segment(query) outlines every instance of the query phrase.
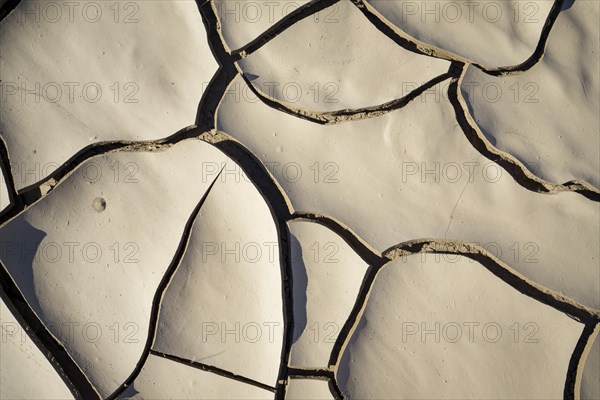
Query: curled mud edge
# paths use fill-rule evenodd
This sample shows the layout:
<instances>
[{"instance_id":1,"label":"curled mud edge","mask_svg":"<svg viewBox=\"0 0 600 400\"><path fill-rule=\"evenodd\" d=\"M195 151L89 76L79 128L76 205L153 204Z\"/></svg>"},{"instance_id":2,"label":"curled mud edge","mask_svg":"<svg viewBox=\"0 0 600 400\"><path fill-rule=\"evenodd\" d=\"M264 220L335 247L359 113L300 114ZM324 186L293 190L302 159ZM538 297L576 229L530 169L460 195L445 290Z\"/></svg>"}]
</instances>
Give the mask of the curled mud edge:
<instances>
[{"instance_id":1,"label":"curled mud edge","mask_svg":"<svg viewBox=\"0 0 600 400\"><path fill-rule=\"evenodd\" d=\"M236 61L246 57L259 49L269 42L284 31L301 20L313 15L339 2L341 0L313 0L308 3L303 5L292 11L249 43L236 50L231 50L226 43L222 33L221 24L219 19L214 1L210 0L213 11L217 17L218 22L217 31L225 48L233 57Z\"/></svg>"},{"instance_id":2,"label":"curled mud edge","mask_svg":"<svg viewBox=\"0 0 600 400\"><path fill-rule=\"evenodd\" d=\"M451 61L455 61L467 64L472 64L484 72L494 76L501 76L517 74L527 71L538 63L543 57L547 41L554 24L560 13L565 0L554 0L554 3L547 17L535 50L529 58L518 65L498 67L487 66L475 63L473 61L438 47L419 40L413 37L392 23L365 0L351 0L370 21L375 27L399 45L411 51L424 55Z\"/></svg>"},{"instance_id":3,"label":"curled mud edge","mask_svg":"<svg viewBox=\"0 0 600 400\"><path fill-rule=\"evenodd\" d=\"M460 89L463 80L467 70L466 66L463 66L463 70L458 78L453 78L448 90L448 96L455 111L457 121L471 145L481 154L507 171L518 184L532 191L545 194L556 194L562 192L576 192L593 201L600 202L600 190L585 181L573 180L560 184L552 183L538 177L531 172L518 160L513 156L493 146L485 136L469 112L467 103Z\"/></svg>"},{"instance_id":4,"label":"curled mud edge","mask_svg":"<svg viewBox=\"0 0 600 400\"><path fill-rule=\"evenodd\" d=\"M369 265L381 265L389 261L356 234L347 226L340 221L326 215L304 212L294 212L289 219L291 221L303 221L315 223L324 226L342 238L363 261Z\"/></svg>"},{"instance_id":5,"label":"curled mud edge","mask_svg":"<svg viewBox=\"0 0 600 400\"><path fill-rule=\"evenodd\" d=\"M308 121L324 125L329 125L377 117L402 108L407 105L427 90L444 81L454 76L454 66L451 65L449 71L435 77L404 96L379 105L366 107L355 109L345 109L329 112L320 112L312 110L294 107L270 96L255 87L253 84L236 64L240 75L253 93L266 105L277 110Z\"/></svg>"}]
</instances>

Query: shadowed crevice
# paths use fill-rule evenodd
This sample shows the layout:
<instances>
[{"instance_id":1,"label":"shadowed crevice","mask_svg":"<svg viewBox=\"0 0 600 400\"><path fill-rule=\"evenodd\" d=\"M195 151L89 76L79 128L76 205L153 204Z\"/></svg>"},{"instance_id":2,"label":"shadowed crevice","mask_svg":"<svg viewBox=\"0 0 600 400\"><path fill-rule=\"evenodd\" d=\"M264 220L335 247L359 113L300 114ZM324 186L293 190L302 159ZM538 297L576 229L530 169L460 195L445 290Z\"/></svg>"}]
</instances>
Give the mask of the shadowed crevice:
<instances>
[{"instance_id":1,"label":"shadowed crevice","mask_svg":"<svg viewBox=\"0 0 600 400\"><path fill-rule=\"evenodd\" d=\"M203 94L202 98L199 104L195 123L201 131L209 131L216 128L216 123L215 118L216 112L221 102L224 97L229 86L237 74L237 70L232 66L230 67L220 67L216 74L214 75Z\"/></svg>"},{"instance_id":2,"label":"shadowed crevice","mask_svg":"<svg viewBox=\"0 0 600 400\"><path fill-rule=\"evenodd\" d=\"M0 22L12 11L18 6L21 1L22 0L6 0L6 1L0 8Z\"/></svg>"},{"instance_id":3,"label":"shadowed crevice","mask_svg":"<svg viewBox=\"0 0 600 400\"><path fill-rule=\"evenodd\" d=\"M567 372L563 396L564 400L580 399L580 393L581 379L585 365L586 358L600 329L600 325L596 324L588 323L583 330L581 335L573 352L570 360Z\"/></svg>"},{"instance_id":4,"label":"shadowed crevice","mask_svg":"<svg viewBox=\"0 0 600 400\"><path fill-rule=\"evenodd\" d=\"M300 379L305 379L322 380L327 381L330 392L332 396L335 400L342 400L343 396L339 388L336 380L334 371L330 369L321 369L313 368L309 369L299 368L289 368L289 378Z\"/></svg>"},{"instance_id":5,"label":"shadowed crevice","mask_svg":"<svg viewBox=\"0 0 600 400\"><path fill-rule=\"evenodd\" d=\"M0 172L3 176L8 196L9 202L2 211L0 209L0 222L5 218L10 218L5 216L11 215L16 212L12 210L19 210L24 208L23 201L18 195L16 189L10 161L6 144L3 138L0 136ZM0 187L0 191L5 189Z\"/></svg>"},{"instance_id":6,"label":"shadowed crevice","mask_svg":"<svg viewBox=\"0 0 600 400\"><path fill-rule=\"evenodd\" d=\"M256 51L293 25L302 20L338 3L341 0L313 0L291 12L249 43L241 48L233 51L230 53L238 60L247 56Z\"/></svg>"}]
</instances>

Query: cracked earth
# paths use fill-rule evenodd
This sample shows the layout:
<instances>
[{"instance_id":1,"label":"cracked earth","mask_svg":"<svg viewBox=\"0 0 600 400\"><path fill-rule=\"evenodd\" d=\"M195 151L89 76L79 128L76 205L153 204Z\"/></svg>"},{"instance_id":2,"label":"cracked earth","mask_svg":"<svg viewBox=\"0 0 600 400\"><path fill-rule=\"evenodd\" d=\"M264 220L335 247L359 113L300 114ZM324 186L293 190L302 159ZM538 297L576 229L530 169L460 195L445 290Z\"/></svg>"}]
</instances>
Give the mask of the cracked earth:
<instances>
[{"instance_id":1,"label":"cracked earth","mask_svg":"<svg viewBox=\"0 0 600 400\"><path fill-rule=\"evenodd\" d=\"M0 399L600 399L600 3L595 0L488 0L481 2L382 0L246 0L60 1L0 0L0 325Z\"/></svg>"}]
</instances>

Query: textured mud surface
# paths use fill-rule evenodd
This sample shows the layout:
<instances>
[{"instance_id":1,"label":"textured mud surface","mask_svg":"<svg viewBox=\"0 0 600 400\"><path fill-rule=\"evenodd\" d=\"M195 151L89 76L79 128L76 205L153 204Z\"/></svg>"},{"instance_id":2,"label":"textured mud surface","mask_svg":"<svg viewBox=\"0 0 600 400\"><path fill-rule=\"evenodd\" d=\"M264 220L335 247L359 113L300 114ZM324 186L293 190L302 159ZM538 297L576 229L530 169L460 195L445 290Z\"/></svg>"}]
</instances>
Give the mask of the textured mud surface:
<instances>
[{"instance_id":1,"label":"textured mud surface","mask_svg":"<svg viewBox=\"0 0 600 400\"><path fill-rule=\"evenodd\" d=\"M1 297L0 398L153 399L442 399L600 399L600 109L600 60L599 3L593 0L486 1L482 2L379 0L246 1L208 0L90 2L0 0L0 293Z\"/></svg>"}]
</instances>

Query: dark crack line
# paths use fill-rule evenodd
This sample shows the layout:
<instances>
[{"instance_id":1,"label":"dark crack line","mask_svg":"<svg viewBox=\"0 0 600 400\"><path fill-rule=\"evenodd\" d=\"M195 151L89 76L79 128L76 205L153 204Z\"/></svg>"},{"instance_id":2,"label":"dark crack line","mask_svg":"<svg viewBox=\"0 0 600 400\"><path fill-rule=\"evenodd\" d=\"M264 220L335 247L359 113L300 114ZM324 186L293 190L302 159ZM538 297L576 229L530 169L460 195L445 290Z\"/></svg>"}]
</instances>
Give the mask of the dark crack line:
<instances>
[{"instance_id":1,"label":"dark crack line","mask_svg":"<svg viewBox=\"0 0 600 400\"><path fill-rule=\"evenodd\" d=\"M388 260L373 250L356 234L349 228L332 218L327 216L304 212L295 212L290 216L290 221L306 221L316 223L325 227L332 231L344 240L363 261L369 265L380 265L385 264Z\"/></svg>"},{"instance_id":2,"label":"dark crack line","mask_svg":"<svg viewBox=\"0 0 600 400\"><path fill-rule=\"evenodd\" d=\"M288 371L289 371L289 378L299 379L320 380L327 381L330 392L335 400L342 400L343 396L337 384L334 371L329 369L309 368L298 368L290 367Z\"/></svg>"},{"instance_id":3,"label":"dark crack line","mask_svg":"<svg viewBox=\"0 0 600 400\"><path fill-rule=\"evenodd\" d=\"M280 370L278 374L276 398L283 399L285 395L285 384L287 377L287 367L291 349L294 323L293 316L291 249L291 244L286 222L291 217L291 212L285 197L278 187L275 181L255 155L238 142L229 139L214 143L214 146L239 165L246 176L250 179L265 201L269 208L276 225L279 241L279 254L282 284L282 307L284 326L284 335L281 353Z\"/></svg>"},{"instance_id":4,"label":"dark crack line","mask_svg":"<svg viewBox=\"0 0 600 400\"><path fill-rule=\"evenodd\" d=\"M306 379L316 379L314 378L325 380L333 379L334 375L333 371L329 369L315 368L307 368L289 367L289 378Z\"/></svg>"},{"instance_id":5,"label":"dark crack line","mask_svg":"<svg viewBox=\"0 0 600 400\"><path fill-rule=\"evenodd\" d=\"M231 52L237 60L243 58L259 49L283 32L295 24L306 18L311 16L339 2L341 0L314 0L301 6L288 14L249 43L241 48ZM225 41L222 35L220 35L223 39L223 43Z\"/></svg>"},{"instance_id":6,"label":"dark crack line","mask_svg":"<svg viewBox=\"0 0 600 400\"><path fill-rule=\"evenodd\" d=\"M485 157L497 164L511 175L514 180L521 186L531 191L544 194L555 194L561 192L570 191L578 193L591 200L596 202L600 202L600 192L590 184L580 181L571 181L561 184L554 184L541 179L530 172L518 160L508 153L503 152L492 146L489 142L479 130L475 122L471 117L461 99L460 88L461 79L465 72L464 69L461 78L452 80L448 90L448 96L456 115L456 119L467 139L476 150Z\"/></svg>"},{"instance_id":7,"label":"dark crack line","mask_svg":"<svg viewBox=\"0 0 600 400\"><path fill-rule=\"evenodd\" d=\"M229 86L237 74L237 70L232 66L228 68L221 67L217 72L208 85L199 104L198 110L195 123L201 131L210 131L216 128L216 120L215 118L217 110Z\"/></svg>"},{"instance_id":8,"label":"dark crack line","mask_svg":"<svg viewBox=\"0 0 600 400\"><path fill-rule=\"evenodd\" d=\"M331 393L334 399L335 400L341 400L345 399L337 383L337 381L334 376L334 378L329 380L328 385Z\"/></svg>"},{"instance_id":9,"label":"dark crack line","mask_svg":"<svg viewBox=\"0 0 600 400\"><path fill-rule=\"evenodd\" d=\"M87 400L101 398L85 375L63 346L49 331L26 300L16 284L10 276L4 264L0 261L0 296L21 326L53 367L76 399ZM20 366L12 366L16 369Z\"/></svg>"},{"instance_id":10,"label":"dark crack line","mask_svg":"<svg viewBox=\"0 0 600 400\"><path fill-rule=\"evenodd\" d=\"M150 350L150 354L157 356L197 369L208 372L243 383L251 385L271 392L276 392L275 388L243 376L235 374L229 371L209 365L190 360L173 355L154 350Z\"/></svg>"},{"instance_id":11,"label":"dark crack line","mask_svg":"<svg viewBox=\"0 0 600 400\"><path fill-rule=\"evenodd\" d=\"M514 66L509 66L494 68L485 67L476 63L472 64L491 76L500 76L515 73L525 72L535 66L544 56L546 45L552 29L563 7L564 0L555 0L553 5L547 17L538 42L533 54L526 60L522 63Z\"/></svg>"},{"instance_id":12,"label":"dark crack line","mask_svg":"<svg viewBox=\"0 0 600 400\"><path fill-rule=\"evenodd\" d=\"M281 227L286 227L285 223L290 219L292 215L291 206L288 202L284 193L278 186L276 181L257 157L241 143L232 138L228 134L221 133L225 139L212 144L202 136L198 138L211 144L221 151L239 165L245 174L252 182L270 208L274 219L280 223Z\"/></svg>"},{"instance_id":13,"label":"dark crack line","mask_svg":"<svg viewBox=\"0 0 600 400\"><path fill-rule=\"evenodd\" d=\"M147 141L129 141L125 140L94 143L82 149L59 167L49 175L36 183L31 185L16 192L15 197L14 205L5 213L0 216L0 226L5 225L9 221L24 211L45 196L40 189L43 185L47 185L52 189L73 171L90 159L97 156L115 152L140 151L153 151L158 149L167 148L184 140L200 136L201 132L197 127L192 125L181 130L165 138ZM14 182L12 174L10 176L11 182ZM0 147L0 156L4 157Z\"/></svg>"},{"instance_id":14,"label":"dark crack line","mask_svg":"<svg viewBox=\"0 0 600 400\"><path fill-rule=\"evenodd\" d=\"M237 59L227 51L221 38L218 31L218 27L220 24L213 8L211 0L195 0L200 13L206 32L210 48L214 57L222 68L230 68Z\"/></svg>"},{"instance_id":15,"label":"dark crack line","mask_svg":"<svg viewBox=\"0 0 600 400\"><path fill-rule=\"evenodd\" d=\"M585 367L585 359L593 343L593 340L595 336L595 331L599 329L600 325L587 323L579 339L570 359L566 377L563 396L564 400L570 400L579 399L580 397L581 376Z\"/></svg>"},{"instance_id":16,"label":"dark crack line","mask_svg":"<svg viewBox=\"0 0 600 400\"><path fill-rule=\"evenodd\" d=\"M420 239L404 242L391 247L382 254L390 260L395 260L401 257L417 254L445 254L460 255L476 261L497 277L519 292L553 308L569 316L573 319L584 324L595 324L600 322L600 311L588 308L562 295L532 281L512 269L503 262L481 247L475 244L464 242L440 239Z\"/></svg>"},{"instance_id":17,"label":"dark crack line","mask_svg":"<svg viewBox=\"0 0 600 400\"><path fill-rule=\"evenodd\" d=\"M216 111L219 105L222 100L229 85L238 72L234 65L234 59L226 50L218 32L217 33L218 20L210 1L211 0L195 0L205 29L210 49L213 55L220 67L209 83L200 101L196 117L196 124L201 130L206 131L212 130L216 127L215 120Z\"/></svg>"},{"instance_id":18,"label":"dark crack line","mask_svg":"<svg viewBox=\"0 0 600 400\"><path fill-rule=\"evenodd\" d=\"M368 20L374 26L382 33L401 47L407 50L424 56L452 61L464 62L467 60L457 59L436 54L436 49L422 49L426 46L421 45L398 34L391 26L396 26L390 22L389 24L369 10L364 0L351 0L353 4L357 7Z\"/></svg>"},{"instance_id":19,"label":"dark crack line","mask_svg":"<svg viewBox=\"0 0 600 400\"><path fill-rule=\"evenodd\" d=\"M0 210L0 222L4 218L9 218L4 215L10 215L24 208L23 201L17 193L7 148L4 138L0 137L0 173L3 174L6 188L9 200L9 204L2 210ZM0 190L4 190L2 187Z\"/></svg>"},{"instance_id":20,"label":"dark crack line","mask_svg":"<svg viewBox=\"0 0 600 400\"><path fill-rule=\"evenodd\" d=\"M278 100L271 98L257 89L240 69L240 75L250 89L262 102L270 107L287 114L319 124L324 125L329 125L377 117L402 108L407 105L427 90L433 87L443 81L453 77L453 73L449 72L439 75L402 97L379 105L355 109L346 109L330 112L321 112L306 110L290 106Z\"/></svg>"},{"instance_id":21,"label":"dark crack line","mask_svg":"<svg viewBox=\"0 0 600 400\"><path fill-rule=\"evenodd\" d=\"M380 264L382 265L369 266L360 287L353 307L336 340L333 345L328 364L330 368L337 368L343 352L345 343L349 339L354 328L357 324L358 320L363 308L366 304L367 298L378 272L385 264Z\"/></svg>"},{"instance_id":22,"label":"dark crack line","mask_svg":"<svg viewBox=\"0 0 600 400\"><path fill-rule=\"evenodd\" d=\"M171 262L164 274L158 286L153 299L150 315L148 334L143 352L136 366L130 375L106 400L116 399L125 389L132 384L141 371L150 353L156 334L160 308L163 297L186 252L191 236L193 227L197 217L202 207L220 176L224 168L223 166L204 194L191 214L183 230L180 242Z\"/></svg>"},{"instance_id":23,"label":"dark crack line","mask_svg":"<svg viewBox=\"0 0 600 400\"><path fill-rule=\"evenodd\" d=\"M237 73L234 63L241 55L230 55L225 48L218 30L219 23L214 9L210 0L196 0L213 55L221 67L210 83L200 102L196 119L196 123L200 128L213 133L199 138L213 145L238 164L257 189L267 204L275 221L279 240L279 252L281 273L282 303L282 308L284 327L284 336L282 342L281 357L275 397L283 400L285 396L285 383L287 379L287 365L290 354L293 335L293 325L292 282L289 234L286 223L291 213L291 208L286 200L285 195L257 157L236 141L216 131L217 123L217 110L225 95L227 89ZM226 137L223 141L218 136Z\"/></svg>"},{"instance_id":24,"label":"dark crack line","mask_svg":"<svg viewBox=\"0 0 600 400\"><path fill-rule=\"evenodd\" d=\"M369 9L370 5L364 0L352 0L353 2L375 27L400 46L410 51L427 56L447 60L471 64L471 61L463 57L457 55L449 51L419 40L402 31L407 37L401 36L394 28L401 30L401 27L395 25L384 16L374 12ZM472 64L486 73L493 76L499 76L524 72L530 69L538 63L544 55L546 45L553 26L561 11L564 0L555 0L542 29L540 33L540 38L532 55L526 60L518 65L498 67L489 67L476 63Z\"/></svg>"},{"instance_id":25,"label":"dark crack line","mask_svg":"<svg viewBox=\"0 0 600 400\"><path fill-rule=\"evenodd\" d=\"M21 1L22 0L7 0L0 8L0 22L18 6Z\"/></svg>"}]
</instances>

